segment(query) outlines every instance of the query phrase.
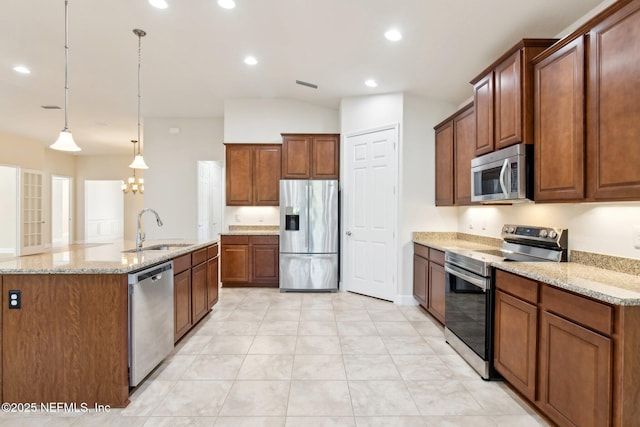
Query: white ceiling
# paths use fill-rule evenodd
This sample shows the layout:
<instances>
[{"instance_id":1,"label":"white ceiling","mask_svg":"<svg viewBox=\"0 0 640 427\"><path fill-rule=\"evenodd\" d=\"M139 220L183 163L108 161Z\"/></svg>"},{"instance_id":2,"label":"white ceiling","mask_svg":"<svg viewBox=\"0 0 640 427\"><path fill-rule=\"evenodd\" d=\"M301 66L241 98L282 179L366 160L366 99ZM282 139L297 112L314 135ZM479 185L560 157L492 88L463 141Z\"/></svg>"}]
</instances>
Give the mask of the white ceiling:
<instances>
[{"instance_id":1,"label":"white ceiling","mask_svg":"<svg viewBox=\"0 0 640 427\"><path fill-rule=\"evenodd\" d=\"M139 27L148 33L142 40L142 116L147 117L222 117L225 99L241 97L262 98L291 98L337 109L341 97L405 91L458 104L472 95L470 80L521 38L553 37L599 4L601 0L238 0L235 10L220 9L214 0L167 0L170 8L163 10L152 8L146 0L69 0L69 126L77 143L84 149L79 154L129 154L137 132L137 37L131 31ZM0 129L51 144L63 126L63 111L41 109L42 105L64 105L64 0L2 0L0 28ZM382 33L393 26L403 31L401 42L387 42ZM258 57L259 65L248 68L242 61L247 53ZM31 75L19 75L11 69L21 63L31 68ZM366 78L375 78L380 84L374 90L363 85ZM319 85L316 90L294 84L298 79Z\"/></svg>"}]
</instances>

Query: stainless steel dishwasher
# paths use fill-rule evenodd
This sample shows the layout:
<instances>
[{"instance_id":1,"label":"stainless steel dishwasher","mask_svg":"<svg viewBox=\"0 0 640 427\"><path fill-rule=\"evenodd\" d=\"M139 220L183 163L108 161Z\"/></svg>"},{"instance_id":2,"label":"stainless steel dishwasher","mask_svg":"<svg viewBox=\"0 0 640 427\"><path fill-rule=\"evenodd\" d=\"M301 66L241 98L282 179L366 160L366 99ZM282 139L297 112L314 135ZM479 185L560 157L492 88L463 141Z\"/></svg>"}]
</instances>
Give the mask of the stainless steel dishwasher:
<instances>
[{"instance_id":1,"label":"stainless steel dishwasher","mask_svg":"<svg viewBox=\"0 0 640 427\"><path fill-rule=\"evenodd\" d=\"M128 319L129 331L128 353L129 357L129 387L135 387L172 351L174 344L174 306L173 283L173 262L167 262L128 275L129 299L129 315Z\"/></svg>"}]
</instances>

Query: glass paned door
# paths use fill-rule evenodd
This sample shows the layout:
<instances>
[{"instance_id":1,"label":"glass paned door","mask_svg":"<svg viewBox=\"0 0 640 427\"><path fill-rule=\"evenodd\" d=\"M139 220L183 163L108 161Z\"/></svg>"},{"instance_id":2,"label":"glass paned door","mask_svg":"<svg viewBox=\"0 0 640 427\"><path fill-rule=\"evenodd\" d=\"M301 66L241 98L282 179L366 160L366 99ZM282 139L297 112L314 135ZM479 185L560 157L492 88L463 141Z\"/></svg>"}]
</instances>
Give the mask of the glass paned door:
<instances>
[{"instance_id":1,"label":"glass paned door","mask_svg":"<svg viewBox=\"0 0 640 427\"><path fill-rule=\"evenodd\" d=\"M21 169L20 174L20 235L19 256L38 253L44 251L43 233L44 224L43 211L43 173L40 171Z\"/></svg>"}]
</instances>

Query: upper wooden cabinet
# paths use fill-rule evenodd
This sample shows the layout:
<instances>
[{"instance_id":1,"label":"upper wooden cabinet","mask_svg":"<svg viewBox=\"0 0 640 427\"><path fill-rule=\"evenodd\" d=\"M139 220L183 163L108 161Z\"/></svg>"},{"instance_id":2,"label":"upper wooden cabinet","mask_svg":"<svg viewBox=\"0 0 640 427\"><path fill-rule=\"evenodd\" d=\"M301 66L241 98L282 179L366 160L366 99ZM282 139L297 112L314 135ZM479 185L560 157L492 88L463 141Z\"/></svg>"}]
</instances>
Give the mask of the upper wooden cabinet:
<instances>
[{"instance_id":1,"label":"upper wooden cabinet","mask_svg":"<svg viewBox=\"0 0 640 427\"><path fill-rule=\"evenodd\" d=\"M531 64L531 59L553 44L558 39L523 39L474 79L470 82L474 85L475 122L476 132L476 156L488 153L520 142L528 144L533 143L533 117L532 113L533 99L533 70Z\"/></svg>"},{"instance_id":2,"label":"upper wooden cabinet","mask_svg":"<svg viewBox=\"0 0 640 427\"><path fill-rule=\"evenodd\" d=\"M640 74L640 0L620 0L534 60L535 74L535 202L550 201L554 202L640 200L640 151L636 148L640 133L640 86L637 79Z\"/></svg>"},{"instance_id":3,"label":"upper wooden cabinet","mask_svg":"<svg viewBox=\"0 0 640 427\"><path fill-rule=\"evenodd\" d=\"M470 103L442 122L435 127L435 202L437 206L466 205L471 205L471 160L475 154L476 129L473 103Z\"/></svg>"},{"instance_id":4,"label":"upper wooden cabinet","mask_svg":"<svg viewBox=\"0 0 640 427\"><path fill-rule=\"evenodd\" d=\"M585 194L584 175L584 58L583 37L579 37L539 62L535 64L534 135L534 201L541 202L582 200Z\"/></svg>"},{"instance_id":5,"label":"upper wooden cabinet","mask_svg":"<svg viewBox=\"0 0 640 427\"><path fill-rule=\"evenodd\" d=\"M592 28L588 35L589 45L589 59L587 97L587 114L589 126L587 130L587 167L588 197L595 201L614 200L640 200L640 7L640 1L633 1Z\"/></svg>"},{"instance_id":6,"label":"upper wooden cabinet","mask_svg":"<svg viewBox=\"0 0 640 427\"><path fill-rule=\"evenodd\" d=\"M282 179L339 179L339 148L340 134L282 134L283 139L282 150Z\"/></svg>"},{"instance_id":7,"label":"upper wooden cabinet","mask_svg":"<svg viewBox=\"0 0 640 427\"><path fill-rule=\"evenodd\" d=\"M475 143L476 139L475 116L475 110L472 103L460 110L454 119L454 146L455 170L454 201L455 205L471 205L471 161L475 156Z\"/></svg>"},{"instance_id":8,"label":"upper wooden cabinet","mask_svg":"<svg viewBox=\"0 0 640 427\"><path fill-rule=\"evenodd\" d=\"M277 144L225 144L226 148L226 204L230 206L279 206L279 181L281 177L281 145Z\"/></svg>"}]
</instances>

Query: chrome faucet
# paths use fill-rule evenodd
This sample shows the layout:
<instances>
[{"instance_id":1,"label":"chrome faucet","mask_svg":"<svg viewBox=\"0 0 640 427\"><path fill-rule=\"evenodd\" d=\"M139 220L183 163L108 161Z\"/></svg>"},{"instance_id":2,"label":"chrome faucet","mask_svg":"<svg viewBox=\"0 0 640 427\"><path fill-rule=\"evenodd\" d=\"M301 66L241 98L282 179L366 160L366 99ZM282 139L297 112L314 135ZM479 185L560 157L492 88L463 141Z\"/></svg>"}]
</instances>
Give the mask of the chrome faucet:
<instances>
[{"instance_id":1,"label":"chrome faucet","mask_svg":"<svg viewBox=\"0 0 640 427\"><path fill-rule=\"evenodd\" d=\"M146 233L142 232L141 225L141 219L142 215L146 212L151 212L155 215L158 226L163 226L163 223L158 214L154 209L146 208L141 210L138 214L137 219L137 227L136 248L141 249L144 241L146 237Z\"/></svg>"}]
</instances>

